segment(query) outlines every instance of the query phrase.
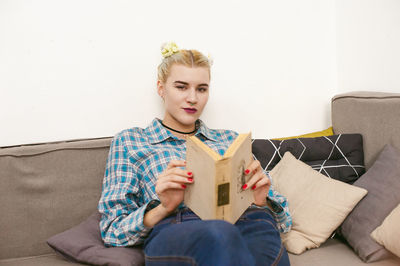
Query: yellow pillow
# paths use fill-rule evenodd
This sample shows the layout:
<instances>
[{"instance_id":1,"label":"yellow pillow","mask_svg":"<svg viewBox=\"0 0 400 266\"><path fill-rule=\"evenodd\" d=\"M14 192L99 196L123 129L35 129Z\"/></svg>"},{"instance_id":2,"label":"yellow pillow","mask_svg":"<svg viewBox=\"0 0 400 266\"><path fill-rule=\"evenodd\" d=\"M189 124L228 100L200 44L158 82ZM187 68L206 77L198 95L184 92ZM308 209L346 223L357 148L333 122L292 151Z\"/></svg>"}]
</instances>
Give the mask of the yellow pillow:
<instances>
[{"instance_id":1,"label":"yellow pillow","mask_svg":"<svg viewBox=\"0 0 400 266\"><path fill-rule=\"evenodd\" d=\"M329 136L334 135L332 126L327 129L322 131L314 132L297 136L290 137L278 138L274 138L274 140L282 140L298 138L309 138L325 136Z\"/></svg>"}]
</instances>

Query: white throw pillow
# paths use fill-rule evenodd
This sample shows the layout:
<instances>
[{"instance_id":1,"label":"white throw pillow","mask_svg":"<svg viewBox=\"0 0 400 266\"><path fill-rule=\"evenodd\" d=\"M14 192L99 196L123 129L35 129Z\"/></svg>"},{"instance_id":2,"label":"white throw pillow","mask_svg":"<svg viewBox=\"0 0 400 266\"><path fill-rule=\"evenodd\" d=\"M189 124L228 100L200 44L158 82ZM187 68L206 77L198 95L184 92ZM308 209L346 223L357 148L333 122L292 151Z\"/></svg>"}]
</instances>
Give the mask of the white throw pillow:
<instances>
[{"instance_id":1,"label":"white throw pillow","mask_svg":"<svg viewBox=\"0 0 400 266\"><path fill-rule=\"evenodd\" d=\"M329 178L314 170L308 165L301 161L296 159L290 152L286 152L280 162L274 167L270 173L275 190L279 192L288 199L289 209L292 216L293 224L291 231L289 233L280 235L287 250L292 253L296 254L300 254L306 250L318 247L327 240L361 199L367 194L367 190L357 187Z\"/></svg>"},{"instance_id":2,"label":"white throw pillow","mask_svg":"<svg viewBox=\"0 0 400 266\"><path fill-rule=\"evenodd\" d=\"M382 224L378 227L371 233L371 237L380 244L384 246L388 250L399 257L400 257L400 203L385 219Z\"/></svg>"}]
</instances>

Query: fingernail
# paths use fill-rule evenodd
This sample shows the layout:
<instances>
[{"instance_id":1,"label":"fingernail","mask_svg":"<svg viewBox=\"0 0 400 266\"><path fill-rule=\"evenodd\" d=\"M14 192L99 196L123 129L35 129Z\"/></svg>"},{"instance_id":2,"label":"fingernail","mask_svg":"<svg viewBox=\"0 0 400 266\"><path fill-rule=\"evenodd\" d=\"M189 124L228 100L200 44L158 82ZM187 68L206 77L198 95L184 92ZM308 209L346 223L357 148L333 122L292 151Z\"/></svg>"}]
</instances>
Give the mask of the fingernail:
<instances>
[{"instance_id":1,"label":"fingernail","mask_svg":"<svg viewBox=\"0 0 400 266\"><path fill-rule=\"evenodd\" d=\"M253 191L256 187L256 186L257 185L252 186L251 190L252 189Z\"/></svg>"},{"instance_id":2,"label":"fingernail","mask_svg":"<svg viewBox=\"0 0 400 266\"><path fill-rule=\"evenodd\" d=\"M182 188L186 188L186 185L182 184L182 186L181 184Z\"/></svg>"},{"instance_id":3,"label":"fingernail","mask_svg":"<svg viewBox=\"0 0 400 266\"><path fill-rule=\"evenodd\" d=\"M191 183L193 180L193 178L188 178L188 179Z\"/></svg>"},{"instance_id":4,"label":"fingernail","mask_svg":"<svg viewBox=\"0 0 400 266\"><path fill-rule=\"evenodd\" d=\"M190 172L186 173L190 176L192 175L192 172Z\"/></svg>"},{"instance_id":5,"label":"fingernail","mask_svg":"<svg viewBox=\"0 0 400 266\"><path fill-rule=\"evenodd\" d=\"M245 171L245 174L249 174L250 172L249 168L248 170L247 168Z\"/></svg>"},{"instance_id":6,"label":"fingernail","mask_svg":"<svg viewBox=\"0 0 400 266\"><path fill-rule=\"evenodd\" d=\"M244 184L242 187L243 191L244 190L247 188L247 184Z\"/></svg>"}]
</instances>

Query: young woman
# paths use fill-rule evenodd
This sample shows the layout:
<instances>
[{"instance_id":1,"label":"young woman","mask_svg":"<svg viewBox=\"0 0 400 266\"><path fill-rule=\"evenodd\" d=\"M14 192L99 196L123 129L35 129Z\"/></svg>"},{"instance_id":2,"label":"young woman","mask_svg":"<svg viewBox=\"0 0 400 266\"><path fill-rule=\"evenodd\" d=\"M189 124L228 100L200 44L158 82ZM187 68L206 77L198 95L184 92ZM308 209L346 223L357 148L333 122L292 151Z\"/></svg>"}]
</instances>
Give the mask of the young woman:
<instances>
[{"instance_id":1,"label":"young woman","mask_svg":"<svg viewBox=\"0 0 400 266\"><path fill-rule=\"evenodd\" d=\"M183 199L186 188L196 181L196 173L185 171L186 136L195 135L217 152L222 155L238 135L235 131L210 129L199 118L208 100L210 85L210 60L197 50L180 50L173 42L161 49L164 58L158 69L158 93L165 103L165 114L163 120L155 118L147 128L132 128L124 130L115 136L111 145L104 178L102 195L98 207L102 217L100 225L105 246L124 246L143 245L145 254L146 265L289 265L288 256L280 238L280 232L290 231L291 221L286 199L272 189L269 175L264 171L257 160L252 161L244 173L251 178L242 188L253 190L254 201L234 225L224 221L216 220L203 221L184 205Z\"/></svg>"}]
</instances>

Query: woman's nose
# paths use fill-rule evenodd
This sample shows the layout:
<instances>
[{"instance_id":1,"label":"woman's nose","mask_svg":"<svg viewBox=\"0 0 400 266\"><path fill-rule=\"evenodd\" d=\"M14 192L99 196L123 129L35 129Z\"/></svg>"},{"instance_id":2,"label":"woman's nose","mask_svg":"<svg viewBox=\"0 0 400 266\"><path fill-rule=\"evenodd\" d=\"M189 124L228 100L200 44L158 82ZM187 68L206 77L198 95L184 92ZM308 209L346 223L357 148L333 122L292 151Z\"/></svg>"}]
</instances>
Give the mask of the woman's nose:
<instances>
[{"instance_id":1,"label":"woman's nose","mask_svg":"<svg viewBox=\"0 0 400 266\"><path fill-rule=\"evenodd\" d=\"M192 88L188 90L188 91L187 101L194 103L198 102L197 101L197 94L196 89Z\"/></svg>"}]
</instances>

